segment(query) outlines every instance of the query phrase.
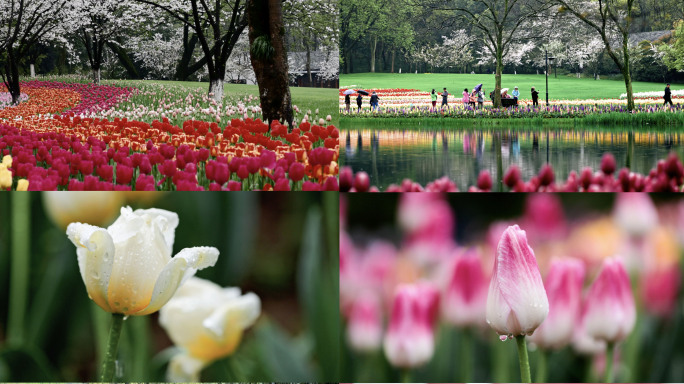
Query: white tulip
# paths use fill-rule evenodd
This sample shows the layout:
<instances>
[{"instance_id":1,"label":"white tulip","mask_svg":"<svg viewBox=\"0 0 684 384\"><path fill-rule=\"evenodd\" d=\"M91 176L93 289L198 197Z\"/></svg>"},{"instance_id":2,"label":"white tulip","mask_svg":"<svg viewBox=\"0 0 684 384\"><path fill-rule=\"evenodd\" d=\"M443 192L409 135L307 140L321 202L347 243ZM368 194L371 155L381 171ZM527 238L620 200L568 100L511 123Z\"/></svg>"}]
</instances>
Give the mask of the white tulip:
<instances>
[{"instance_id":1,"label":"white tulip","mask_svg":"<svg viewBox=\"0 0 684 384\"><path fill-rule=\"evenodd\" d=\"M223 288L209 281L194 277L186 282L160 311L159 322L176 346L180 347L182 352L172 358L167 371L167 380L173 382L198 382L201 369L215 360L233 353L240 343L243 331L255 323L261 311L261 303L259 297L253 293L242 295L239 288Z\"/></svg>"},{"instance_id":2,"label":"white tulip","mask_svg":"<svg viewBox=\"0 0 684 384\"><path fill-rule=\"evenodd\" d=\"M196 247L184 249L172 258L171 255L175 230L178 224L178 217L175 213L159 209L133 210L129 207L122 207L120 217L106 229L84 223L71 223L67 228L67 235L77 248L78 261L80 272L90 298L106 311L127 315L145 315L155 312L168 302L179 287L198 270L215 265L219 251L212 247Z\"/></svg>"}]
</instances>

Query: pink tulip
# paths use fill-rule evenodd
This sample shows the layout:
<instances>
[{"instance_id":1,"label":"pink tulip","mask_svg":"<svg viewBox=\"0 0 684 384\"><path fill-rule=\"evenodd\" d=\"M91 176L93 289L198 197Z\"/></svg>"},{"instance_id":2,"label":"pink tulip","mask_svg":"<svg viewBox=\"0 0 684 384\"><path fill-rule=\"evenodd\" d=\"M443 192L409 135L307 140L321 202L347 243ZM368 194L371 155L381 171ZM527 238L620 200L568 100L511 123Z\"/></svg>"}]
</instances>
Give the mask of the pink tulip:
<instances>
[{"instance_id":1,"label":"pink tulip","mask_svg":"<svg viewBox=\"0 0 684 384\"><path fill-rule=\"evenodd\" d=\"M405 249L407 256L423 267L429 268L439 263L450 255L455 245L452 237L455 225L452 210L445 198L446 194L404 193L401 197L398 210L398 220L401 227L406 232L405 241Z\"/></svg>"},{"instance_id":2,"label":"pink tulip","mask_svg":"<svg viewBox=\"0 0 684 384\"><path fill-rule=\"evenodd\" d=\"M478 252L473 249L455 258L450 266L446 288L443 294L441 305L442 314L446 321L457 326L479 326L485 324L485 316L487 296L487 286L488 282L483 270L482 261Z\"/></svg>"},{"instance_id":3,"label":"pink tulip","mask_svg":"<svg viewBox=\"0 0 684 384\"><path fill-rule=\"evenodd\" d=\"M579 316L581 304L582 289L585 272L585 267L579 259L553 259L545 283L545 287L549 302L549 315L530 339L543 348L561 348L571 341L575 324Z\"/></svg>"},{"instance_id":4,"label":"pink tulip","mask_svg":"<svg viewBox=\"0 0 684 384\"><path fill-rule=\"evenodd\" d=\"M438 309L439 293L431 283L423 282L409 285L401 285L396 288L391 313L388 330L384 340L384 352L389 362L396 367L409 368L415 367L425 364L431 359L434 352L434 323Z\"/></svg>"},{"instance_id":5,"label":"pink tulip","mask_svg":"<svg viewBox=\"0 0 684 384\"><path fill-rule=\"evenodd\" d=\"M658 316L665 317L673 316L681 281L681 275L679 263L673 263L668 266L654 268L646 272L642 277L642 293L644 305L648 311Z\"/></svg>"},{"instance_id":6,"label":"pink tulip","mask_svg":"<svg viewBox=\"0 0 684 384\"><path fill-rule=\"evenodd\" d=\"M516 225L506 228L499 242L487 299L486 318L488 323L504 340L508 337L522 335L531 335L544 320L547 316L549 311L549 304L534 253L528 244L525 232Z\"/></svg>"},{"instance_id":7,"label":"pink tulip","mask_svg":"<svg viewBox=\"0 0 684 384\"><path fill-rule=\"evenodd\" d=\"M529 194L525 206L524 225L528 230L532 243L536 245L538 240L556 239L565 235L566 229L565 219L562 206L560 200L557 195L535 193L537 194Z\"/></svg>"},{"instance_id":8,"label":"pink tulip","mask_svg":"<svg viewBox=\"0 0 684 384\"><path fill-rule=\"evenodd\" d=\"M626 338L632 330L635 324L636 316L635 304L630 284L629 278L622 262L616 258L605 259L599 273L588 292L584 312L586 330L589 336L609 342L617 342Z\"/></svg>"},{"instance_id":9,"label":"pink tulip","mask_svg":"<svg viewBox=\"0 0 684 384\"><path fill-rule=\"evenodd\" d=\"M372 292L365 292L362 294L358 295L352 304L348 318L347 333L347 339L351 347L355 350L363 352L367 352L374 351L380 348L382 341L382 305L377 295Z\"/></svg>"}]
</instances>

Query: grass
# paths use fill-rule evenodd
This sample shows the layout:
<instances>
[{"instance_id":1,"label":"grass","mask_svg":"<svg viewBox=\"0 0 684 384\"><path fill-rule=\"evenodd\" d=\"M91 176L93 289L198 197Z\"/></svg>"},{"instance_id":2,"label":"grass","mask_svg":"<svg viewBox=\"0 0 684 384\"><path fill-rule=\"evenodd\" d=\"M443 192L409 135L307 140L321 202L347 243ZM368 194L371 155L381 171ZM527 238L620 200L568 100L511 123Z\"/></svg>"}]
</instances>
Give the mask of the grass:
<instances>
[{"instance_id":1,"label":"grass","mask_svg":"<svg viewBox=\"0 0 684 384\"><path fill-rule=\"evenodd\" d=\"M354 88L393 88L416 89L424 91L441 91L444 87L459 98L464 88L471 89L478 84L482 83L487 93L494 89L495 77L490 74L422 74L406 73L402 74L380 73L360 73L356 74L340 74L340 87L354 86ZM556 78L549 76L549 98L568 100L608 98L618 98L620 94L626 92L624 82L613 80L600 80L596 81L590 78L578 78L570 76L560 76ZM508 87L511 93L514 87L518 86L521 93L521 99L531 99L530 89L533 85L540 93L540 101L545 100L545 75L521 75L503 74L502 79L502 87ZM633 92L658 91L663 91L665 87L662 83L633 82ZM671 84L672 90L684 89L684 84Z\"/></svg>"}]
</instances>

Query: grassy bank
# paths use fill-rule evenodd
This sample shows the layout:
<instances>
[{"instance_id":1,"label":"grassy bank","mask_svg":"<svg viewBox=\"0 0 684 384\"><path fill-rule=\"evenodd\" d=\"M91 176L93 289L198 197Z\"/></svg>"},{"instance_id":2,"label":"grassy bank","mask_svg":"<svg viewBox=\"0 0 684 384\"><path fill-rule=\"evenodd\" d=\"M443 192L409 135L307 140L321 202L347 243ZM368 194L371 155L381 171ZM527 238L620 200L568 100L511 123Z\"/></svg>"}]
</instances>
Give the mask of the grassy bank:
<instances>
[{"instance_id":1,"label":"grassy bank","mask_svg":"<svg viewBox=\"0 0 684 384\"><path fill-rule=\"evenodd\" d=\"M565 127L577 125L596 125L619 128L624 126L637 127L657 126L662 127L676 127L684 132L684 113L677 113L661 112L632 114L617 112L590 114L582 116L549 117L545 116L505 118L487 117L443 117L439 115L432 117L383 117L379 114L374 117L350 117L344 116L340 117L341 126L344 127L348 124L363 124L375 127L376 126L400 127L427 124L431 126L459 127L474 126L498 126L502 127L538 125L551 127L560 126Z\"/></svg>"},{"instance_id":2,"label":"grassy bank","mask_svg":"<svg viewBox=\"0 0 684 384\"><path fill-rule=\"evenodd\" d=\"M369 88L390 88L417 89L422 91L441 90L446 86L450 93L460 95L464 88L472 89L476 85L482 83L487 92L494 89L495 77L490 74L421 74L407 73L401 74L379 73L361 73L357 74L340 74L340 87ZM583 78L579 79L569 76L560 76L556 78L551 75L549 79L549 99L573 100L607 98L617 98L622 93L626 93L624 82L613 80L594 80L590 78ZM545 100L545 75L523 75L503 74L502 79L502 86L509 88L512 92L514 87L518 86L523 100L530 99L530 88L534 86L540 93L540 100ZM663 91L665 87L662 83L633 82L633 92L658 91ZM684 89L684 84L672 84L671 90Z\"/></svg>"}]
</instances>

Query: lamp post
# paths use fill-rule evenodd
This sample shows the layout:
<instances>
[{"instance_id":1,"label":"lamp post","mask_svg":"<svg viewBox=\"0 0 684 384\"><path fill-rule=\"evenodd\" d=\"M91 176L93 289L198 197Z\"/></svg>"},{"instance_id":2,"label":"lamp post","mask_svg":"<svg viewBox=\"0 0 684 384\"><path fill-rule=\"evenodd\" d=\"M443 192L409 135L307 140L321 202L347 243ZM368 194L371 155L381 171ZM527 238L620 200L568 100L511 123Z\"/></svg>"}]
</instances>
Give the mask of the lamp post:
<instances>
[{"instance_id":1,"label":"lamp post","mask_svg":"<svg viewBox=\"0 0 684 384\"><path fill-rule=\"evenodd\" d=\"M546 103L547 107L549 106L549 102L548 85L548 76L549 60L553 60L556 58L554 57L549 57L548 54L547 49L545 49L545 56L546 64L545 68L546 86Z\"/></svg>"}]
</instances>

